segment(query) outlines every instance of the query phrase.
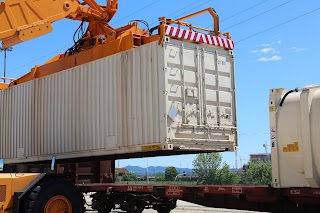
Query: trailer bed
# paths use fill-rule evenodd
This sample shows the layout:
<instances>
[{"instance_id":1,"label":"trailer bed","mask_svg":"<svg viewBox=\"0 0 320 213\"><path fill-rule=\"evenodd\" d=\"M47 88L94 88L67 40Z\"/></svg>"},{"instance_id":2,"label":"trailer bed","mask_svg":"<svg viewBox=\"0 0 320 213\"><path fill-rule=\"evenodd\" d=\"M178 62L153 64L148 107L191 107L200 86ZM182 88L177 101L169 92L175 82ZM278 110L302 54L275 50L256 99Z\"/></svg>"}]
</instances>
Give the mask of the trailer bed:
<instances>
[{"instance_id":1,"label":"trailer bed","mask_svg":"<svg viewBox=\"0 0 320 213\"><path fill-rule=\"evenodd\" d=\"M275 212L318 212L320 201L320 188L274 188L267 186L223 186L201 185L157 185L137 184L99 183L93 184L82 184L78 185L83 192L106 192L110 194L115 193L123 193L123 195L134 194L138 194L153 195L157 197L171 199L177 199L208 207L221 208L256 211Z\"/></svg>"}]
</instances>

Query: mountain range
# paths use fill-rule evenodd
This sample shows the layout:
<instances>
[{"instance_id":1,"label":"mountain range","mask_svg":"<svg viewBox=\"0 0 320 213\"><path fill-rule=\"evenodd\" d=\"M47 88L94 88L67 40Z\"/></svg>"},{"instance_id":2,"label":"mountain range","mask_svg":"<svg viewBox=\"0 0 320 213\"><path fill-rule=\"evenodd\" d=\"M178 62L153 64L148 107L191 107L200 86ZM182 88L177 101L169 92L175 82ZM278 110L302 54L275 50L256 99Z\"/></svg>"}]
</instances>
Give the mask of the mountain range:
<instances>
[{"instance_id":1,"label":"mountain range","mask_svg":"<svg viewBox=\"0 0 320 213\"><path fill-rule=\"evenodd\" d=\"M130 172L132 172L136 174L137 175L146 175L147 173L147 168L145 168L138 166L130 166L130 165L123 168L127 169ZM153 176L159 173L164 173L167 167L159 166L151 166L149 167L148 168L148 172L150 176ZM184 172L187 174L191 174L193 173L193 169L187 168L176 168L179 173L183 173ZM234 168L229 169L233 172L234 172L237 170ZM241 172L241 169L238 169L238 172Z\"/></svg>"},{"instance_id":2,"label":"mountain range","mask_svg":"<svg viewBox=\"0 0 320 213\"><path fill-rule=\"evenodd\" d=\"M127 166L123 168L127 169L130 172L132 172L136 174L137 175L146 175L147 172L147 168L145 168L138 166ZM167 167L159 166L150 166L149 168L148 166L148 171L149 175L155 175L159 173L164 173ZM179 173L183 173L184 172L188 174L192 173L193 171L192 169L188 168L176 168Z\"/></svg>"}]
</instances>

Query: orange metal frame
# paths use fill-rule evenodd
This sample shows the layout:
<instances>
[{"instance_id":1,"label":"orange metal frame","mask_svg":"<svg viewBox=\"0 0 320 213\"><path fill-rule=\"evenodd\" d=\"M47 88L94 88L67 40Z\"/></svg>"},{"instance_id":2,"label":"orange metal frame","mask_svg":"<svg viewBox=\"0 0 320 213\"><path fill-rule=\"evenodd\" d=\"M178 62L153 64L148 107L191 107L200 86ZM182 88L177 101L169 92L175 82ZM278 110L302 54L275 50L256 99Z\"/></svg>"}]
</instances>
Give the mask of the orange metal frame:
<instances>
[{"instance_id":1,"label":"orange metal frame","mask_svg":"<svg viewBox=\"0 0 320 213\"><path fill-rule=\"evenodd\" d=\"M82 3L75 1L70 2L63 0L54 0L58 2L55 9L55 13L45 7L43 14L47 11L48 17L42 16L42 20L37 22L39 26L45 26L48 31L43 31L39 28L40 33L37 34L33 33L35 23L28 19L19 22L18 20L29 12L24 5L33 5L37 8L32 12L40 14L39 8L34 5L33 0L18 0L21 8L25 9L19 14L13 17L11 13L16 10L14 9L16 0L8 0L0 5L0 18L4 18L1 14L6 14L7 19L2 27L0 27L0 38L3 42L3 46L11 45L40 36L50 31L51 27L50 23L63 18L67 18L75 20L83 20L89 23L86 33L81 39L81 47L80 51L70 55L59 54L41 66L36 66L28 73L16 80L11 80L10 84L0 83L0 89L4 89L19 84L58 72L108 56L140 46L158 40L160 45L162 44L165 36L165 25L177 24L179 28L182 26L188 27L190 30L194 29L201 30L219 37L223 35L230 39L229 33L221 34L219 31L219 18L215 11L211 8L206 9L180 18L176 20L168 19L164 17L159 18L158 34L152 35L147 31L138 27L138 23L134 22L122 27L115 29L108 25L108 24L118 10L118 0L109 0L106 6L100 6L93 0L86 0ZM207 12L213 17L214 30L211 30L191 25L183 20L197 16ZM18 24L14 25L13 23L23 23L30 27L21 28ZM48 1L46 0L38 0L37 2ZM102 35L104 39L100 39Z\"/></svg>"},{"instance_id":2,"label":"orange metal frame","mask_svg":"<svg viewBox=\"0 0 320 213\"><path fill-rule=\"evenodd\" d=\"M165 17L158 18L161 23L159 27L159 34L160 38L159 40L159 44L162 44L163 41L165 36L165 25L172 24L177 24L179 29L181 26L185 26L189 28L189 30L195 29L207 32L217 37L226 36L227 39L231 39L231 37L229 33L223 33L223 34L219 32L219 17L215 11L211 8L207 8L207 9L202 10L186 16L176 19L177 20L168 19ZM213 30L211 30L195 26L192 25L186 22L184 22L184 20L189 19L202 14L207 12L212 16L213 20L213 26L214 26Z\"/></svg>"}]
</instances>

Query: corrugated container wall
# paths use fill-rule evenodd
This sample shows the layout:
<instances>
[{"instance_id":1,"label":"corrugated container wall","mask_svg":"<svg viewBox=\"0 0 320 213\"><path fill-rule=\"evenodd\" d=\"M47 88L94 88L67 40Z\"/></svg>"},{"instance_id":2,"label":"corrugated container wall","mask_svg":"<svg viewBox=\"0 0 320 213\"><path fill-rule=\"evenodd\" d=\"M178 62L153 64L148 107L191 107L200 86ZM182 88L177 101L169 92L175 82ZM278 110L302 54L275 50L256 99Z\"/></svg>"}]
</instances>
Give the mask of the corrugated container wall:
<instances>
[{"instance_id":1,"label":"corrugated container wall","mask_svg":"<svg viewBox=\"0 0 320 213\"><path fill-rule=\"evenodd\" d=\"M48 160L54 155L59 159L147 152L154 152L155 157L161 152L167 150L177 151L181 153L211 151L233 151L237 144L234 67L232 52L214 47L180 41L172 39L160 47L156 42L146 45L48 76L6 89L0 92L0 136L1 140L0 157L5 158L8 163L13 163Z\"/></svg>"},{"instance_id":2,"label":"corrugated container wall","mask_svg":"<svg viewBox=\"0 0 320 213\"><path fill-rule=\"evenodd\" d=\"M288 92L283 89L271 89L269 105L270 117L271 152L273 183L274 187L280 188L293 187L307 187L320 188L320 157L319 153L320 147L320 98L320 86L310 86L300 89L299 91L293 90Z\"/></svg>"}]
</instances>

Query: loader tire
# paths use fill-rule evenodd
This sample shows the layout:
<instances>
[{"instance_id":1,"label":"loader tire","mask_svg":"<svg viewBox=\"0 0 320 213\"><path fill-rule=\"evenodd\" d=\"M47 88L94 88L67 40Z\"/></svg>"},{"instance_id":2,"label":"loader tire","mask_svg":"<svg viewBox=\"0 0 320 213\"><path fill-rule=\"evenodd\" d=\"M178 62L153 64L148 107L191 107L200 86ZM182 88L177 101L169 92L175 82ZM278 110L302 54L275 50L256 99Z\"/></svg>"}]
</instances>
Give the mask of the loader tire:
<instances>
[{"instance_id":1,"label":"loader tire","mask_svg":"<svg viewBox=\"0 0 320 213\"><path fill-rule=\"evenodd\" d=\"M26 213L51 213L55 212L68 213L84 213L85 210L83 196L80 190L70 182L58 180L52 180L54 181L44 182L35 187L33 191L29 195L26 204Z\"/></svg>"}]
</instances>

